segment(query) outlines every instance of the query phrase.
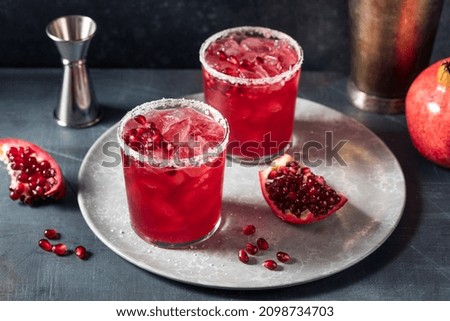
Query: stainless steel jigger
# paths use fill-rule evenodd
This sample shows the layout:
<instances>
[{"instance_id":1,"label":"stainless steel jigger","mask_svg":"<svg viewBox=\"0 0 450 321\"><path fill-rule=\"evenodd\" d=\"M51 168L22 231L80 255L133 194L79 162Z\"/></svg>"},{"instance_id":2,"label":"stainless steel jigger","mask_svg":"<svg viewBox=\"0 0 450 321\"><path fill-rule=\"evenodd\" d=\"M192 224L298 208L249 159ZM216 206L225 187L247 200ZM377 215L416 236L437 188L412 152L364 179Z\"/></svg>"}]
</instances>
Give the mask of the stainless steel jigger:
<instances>
[{"instance_id":1,"label":"stainless steel jigger","mask_svg":"<svg viewBox=\"0 0 450 321\"><path fill-rule=\"evenodd\" d=\"M90 126L96 123L100 120L100 112L96 102L95 96L86 66L86 56L90 42L96 31L96 24L90 17L75 15L71 15L58 18L49 23L46 29L47 35L54 41L61 56L64 69L63 81L58 105L54 112L54 116L59 126L81 128Z\"/></svg>"}]
</instances>

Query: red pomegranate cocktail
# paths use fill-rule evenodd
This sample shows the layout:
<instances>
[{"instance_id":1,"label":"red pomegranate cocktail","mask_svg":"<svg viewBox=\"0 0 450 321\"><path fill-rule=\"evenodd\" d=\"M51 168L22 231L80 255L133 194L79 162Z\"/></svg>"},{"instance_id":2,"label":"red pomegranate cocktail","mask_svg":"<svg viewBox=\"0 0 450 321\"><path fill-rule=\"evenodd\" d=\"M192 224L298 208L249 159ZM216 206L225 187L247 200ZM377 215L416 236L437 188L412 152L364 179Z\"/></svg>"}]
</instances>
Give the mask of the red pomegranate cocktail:
<instances>
[{"instance_id":1,"label":"red pomegranate cocktail","mask_svg":"<svg viewBox=\"0 0 450 321\"><path fill-rule=\"evenodd\" d=\"M131 223L134 230L143 239L162 247L178 248L193 244L206 239L217 229L220 223L222 198L222 190L225 160L225 150L229 132L227 122L217 110L200 101L181 99L162 99L138 106L126 114L119 125L118 136L122 154L124 177Z\"/></svg>"},{"instance_id":2,"label":"red pomegranate cocktail","mask_svg":"<svg viewBox=\"0 0 450 321\"><path fill-rule=\"evenodd\" d=\"M229 155L235 160L242 162L258 163L282 153L290 144L292 139L295 106L300 75L300 69L303 59L303 51L296 41L287 35L278 31L260 27L239 27L222 31L208 38L202 45L200 51L200 60L202 68L205 101L212 106L220 111L229 122L230 130L230 137L227 149Z\"/></svg>"}]
</instances>

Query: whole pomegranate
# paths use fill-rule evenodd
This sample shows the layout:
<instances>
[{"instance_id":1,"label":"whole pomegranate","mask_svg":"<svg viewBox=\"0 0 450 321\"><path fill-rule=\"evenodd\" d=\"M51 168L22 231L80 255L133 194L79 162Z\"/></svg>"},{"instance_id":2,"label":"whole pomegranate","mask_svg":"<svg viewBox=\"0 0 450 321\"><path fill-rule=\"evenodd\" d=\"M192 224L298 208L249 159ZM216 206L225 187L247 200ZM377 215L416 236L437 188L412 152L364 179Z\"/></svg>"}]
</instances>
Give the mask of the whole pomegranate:
<instances>
[{"instance_id":1,"label":"whole pomegranate","mask_svg":"<svg viewBox=\"0 0 450 321\"><path fill-rule=\"evenodd\" d=\"M439 165L450 168L450 57L439 61L433 64L419 74L410 87L405 100L405 112L408 129L413 143L417 150L426 158Z\"/></svg>"}]
</instances>

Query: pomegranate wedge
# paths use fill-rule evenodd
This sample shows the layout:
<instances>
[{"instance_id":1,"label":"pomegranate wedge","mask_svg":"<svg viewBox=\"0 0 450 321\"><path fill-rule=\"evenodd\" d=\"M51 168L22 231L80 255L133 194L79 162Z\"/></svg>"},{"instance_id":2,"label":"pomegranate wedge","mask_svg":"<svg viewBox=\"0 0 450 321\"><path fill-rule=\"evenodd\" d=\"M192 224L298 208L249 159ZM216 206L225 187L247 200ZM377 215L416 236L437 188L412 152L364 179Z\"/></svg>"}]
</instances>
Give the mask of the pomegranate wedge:
<instances>
[{"instance_id":1,"label":"pomegranate wedge","mask_svg":"<svg viewBox=\"0 0 450 321\"><path fill-rule=\"evenodd\" d=\"M15 138L0 138L0 160L7 164L7 169L11 177L10 192L10 198L14 200L19 200L26 204L32 204L40 200L45 200L51 198L56 199L60 199L65 196L65 185L62 173L56 161L44 150L38 146L30 142Z\"/></svg>"},{"instance_id":2,"label":"pomegranate wedge","mask_svg":"<svg viewBox=\"0 0 450 321\"><path fill-rule=\"evenodd\" d=\"M347 198L327 185L323 177L315 175L308 167L303 167L289 155L283 155L272 163L270 167L259 172L260 183L263 195L274 214L284 221L295 224L306 224L322 220L334 213L338 210L347 202Z\"/></svg>"}]
</instances>

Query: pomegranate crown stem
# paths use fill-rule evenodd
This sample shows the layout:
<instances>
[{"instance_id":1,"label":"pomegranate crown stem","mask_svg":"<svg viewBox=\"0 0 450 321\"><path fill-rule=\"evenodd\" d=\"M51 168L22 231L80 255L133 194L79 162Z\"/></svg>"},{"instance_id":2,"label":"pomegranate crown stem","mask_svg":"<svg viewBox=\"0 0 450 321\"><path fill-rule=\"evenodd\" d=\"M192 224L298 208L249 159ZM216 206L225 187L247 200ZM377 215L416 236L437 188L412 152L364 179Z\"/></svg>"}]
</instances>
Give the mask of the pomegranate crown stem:
<instances>
[{"instance_id":1,"label":"pomegranate crown stem","mask_svg":"<svg viewBox=\"0 0 450 321\"><path fill-rule=\"evenodd\" d=\"M438 69L437 78L437 83L445 87L450 87L450 60L445 60Z\"/></svg>"}]
</instances>

